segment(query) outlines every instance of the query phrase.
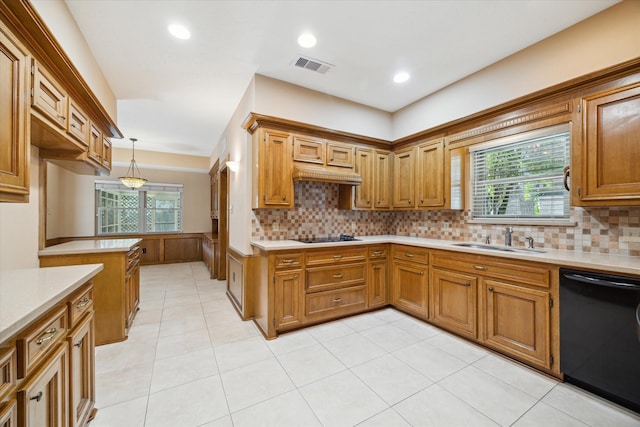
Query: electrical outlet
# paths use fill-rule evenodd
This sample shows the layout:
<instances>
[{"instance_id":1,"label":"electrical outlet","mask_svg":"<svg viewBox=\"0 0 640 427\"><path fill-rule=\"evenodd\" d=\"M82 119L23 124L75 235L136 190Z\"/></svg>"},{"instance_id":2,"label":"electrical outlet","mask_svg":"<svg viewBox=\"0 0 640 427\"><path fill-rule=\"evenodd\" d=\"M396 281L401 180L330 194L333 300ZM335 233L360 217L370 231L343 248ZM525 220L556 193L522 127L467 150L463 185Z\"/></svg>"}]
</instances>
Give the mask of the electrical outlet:
<instances>
[{"instance_id":1,"label":"electrical outlet","mask_svg":"<svg viewBox=\"0 0 640 427\"><path fill-rule=\"evenodd\" d=\"M272 225L272 229L275 233L276 232L280 231L280 226L279 222L273 222Z\"/></svg>"},{"instance_id":2,"label":"electrical outlet","mask_svg":"<svg viewBox=\"0 0 640 427\"><path fill-rule=\"evenodd\" d=\"M356 222L351 222L351 232L354 233L355 233L357 229L357 225Z\"/></svg>"},{"instance_id":3,"label":"electrical outlet","mask_svg":"<svg viewBox=\"0 0 640 427\"><path fill-rule=\"evenodd\" d=\"M622 235L620 241L624 243L640 243L640 227L622 227Z\"/></svg>"},{"instance_id":4,"label":"electrical outlet","mask_svg":"<svg viewBox=\"0 0 640 427\"><path fill-rule=\"evenodd\" d=\"M450 224L447 222L443 222L442 225L443 230L449 230L450 228Z\"/></svg>"}]
</instances>

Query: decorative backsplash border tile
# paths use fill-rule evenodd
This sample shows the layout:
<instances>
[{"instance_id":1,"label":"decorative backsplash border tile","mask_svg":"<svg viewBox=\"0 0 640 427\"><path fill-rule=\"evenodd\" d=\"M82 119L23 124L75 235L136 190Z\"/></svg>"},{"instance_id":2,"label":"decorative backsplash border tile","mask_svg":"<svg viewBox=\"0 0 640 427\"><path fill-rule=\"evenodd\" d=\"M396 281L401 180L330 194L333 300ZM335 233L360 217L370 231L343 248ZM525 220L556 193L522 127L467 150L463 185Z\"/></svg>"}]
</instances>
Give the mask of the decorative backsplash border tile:
<instances>
[{"instance_id":1,"label":"decorative backsplash border tile","mask_svg":"<svg viewBox=\"0 0 640 427\"><path fill-rule=\"evenodd\" d=\"M362 236L392 234L408 236L482 242L488 235L492 243L500 244L504 242L504 226L468 223L471 218L469 211L355 211L338 209L338 185L313 182L295 182L295 209L255 209L252 214L252 238L262 240L279 240L338 236L342 234L354 234ZM581 208L573 207L571 211L571 220L577 224L572 227L544 226L514 226L513 246L525 246L525 236L534 237L535 247L540 247L587 252L633 256L640 256L640 243L627 243L622 241L622 232L624 227L640 227L640 207ZM273 230L276 222L279 227L278 231ZM356 228L353 232L352 223Z\"/></svg>"}]
</instances>

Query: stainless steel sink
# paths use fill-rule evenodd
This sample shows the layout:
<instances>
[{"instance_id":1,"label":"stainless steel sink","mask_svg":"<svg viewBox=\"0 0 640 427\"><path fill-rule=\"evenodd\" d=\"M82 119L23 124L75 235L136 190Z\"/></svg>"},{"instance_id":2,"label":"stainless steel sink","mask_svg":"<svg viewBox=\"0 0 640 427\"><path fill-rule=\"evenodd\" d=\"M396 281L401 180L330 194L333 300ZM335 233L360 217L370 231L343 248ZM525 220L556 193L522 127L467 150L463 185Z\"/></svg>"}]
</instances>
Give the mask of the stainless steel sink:
<instances>
[{"instance_id":1,"label":"stainless steel sink","mask_svg":"<svg viewBox=\"0 0 640 427\"><path fill-rule=\"evenodd\" d=\"M546 251L542 250L523 248L516 248L508 246L499 246L474 243L465 242L461 243L454 243L453 246L465 247L470 248L507 252L520 253L529 253L533 254L540 253L545 253Z\"/></svg>"}]
</instances>

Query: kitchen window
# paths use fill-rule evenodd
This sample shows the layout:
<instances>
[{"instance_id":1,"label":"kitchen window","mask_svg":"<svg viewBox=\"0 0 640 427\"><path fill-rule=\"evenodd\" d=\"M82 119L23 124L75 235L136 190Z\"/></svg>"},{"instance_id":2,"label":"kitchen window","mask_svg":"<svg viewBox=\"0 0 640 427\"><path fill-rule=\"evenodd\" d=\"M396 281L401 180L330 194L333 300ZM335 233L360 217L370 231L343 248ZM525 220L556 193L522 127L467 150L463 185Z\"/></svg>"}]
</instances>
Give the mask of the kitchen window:
<instances>
[{"instance_id":1,"label":"kitchen window","mask_svg":"<svg viewBox=\"0 0 640 427\"><path fill-rule=\"evenodd\" d=\"M171 233L182 232L182 194L183 186L174 184L147 184L137 189L132 189L114 181L97 181L95 185L96 209L96 225L97 235L135 234L158 233Z\"/></svg>"},{"instance_id":2,"label":"kitchen window","mask_svg":"<svg viewBox=\"0 0 640 427\"><path fill-rule=\"evenodd\" d=\"M568 220L570 213L570 193L564 189L564 168L570 164L570 134L568 125L561 125L541 129L486 142L470 147L471 159L472 217L479 222L525 222L529 220Z\"/></svg>"}]
</instances>

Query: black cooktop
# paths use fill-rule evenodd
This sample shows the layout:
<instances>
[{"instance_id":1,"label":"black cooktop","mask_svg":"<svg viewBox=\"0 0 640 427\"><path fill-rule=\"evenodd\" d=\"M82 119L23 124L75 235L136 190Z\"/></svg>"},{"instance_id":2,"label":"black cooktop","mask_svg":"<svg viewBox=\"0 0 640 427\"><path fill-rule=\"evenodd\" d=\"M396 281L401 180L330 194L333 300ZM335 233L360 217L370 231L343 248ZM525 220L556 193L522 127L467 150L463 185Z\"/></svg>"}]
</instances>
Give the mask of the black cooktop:
<instances>
[{"instance_id":1,"label":"black cooktop","mask_svg":"<svg viewBox=\"0 0 640 427\"><path fill-rule=\"evenodd\" d=\"M360 239L356 239L353 235L348 235L342 234L338 237L333 237L315 238L297 239L293 239L302 243L325 243L329 242L352 241L360 241Z\"/></svg>"}]
</instances>

